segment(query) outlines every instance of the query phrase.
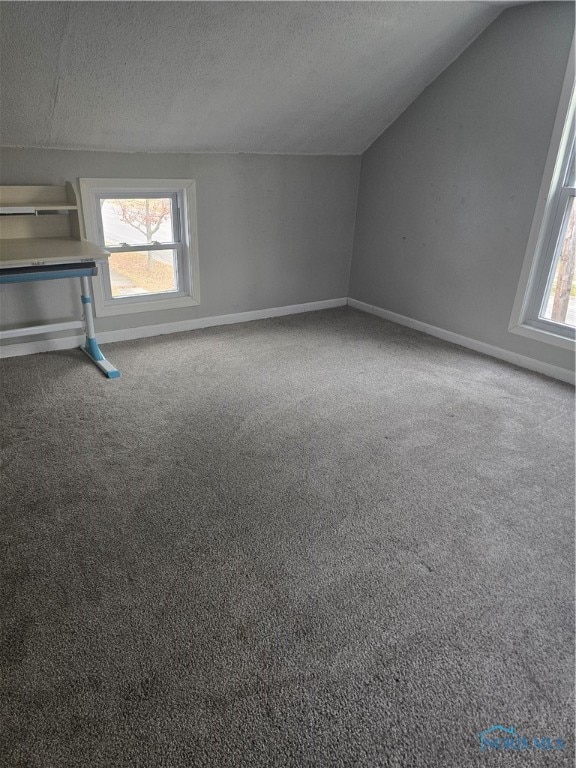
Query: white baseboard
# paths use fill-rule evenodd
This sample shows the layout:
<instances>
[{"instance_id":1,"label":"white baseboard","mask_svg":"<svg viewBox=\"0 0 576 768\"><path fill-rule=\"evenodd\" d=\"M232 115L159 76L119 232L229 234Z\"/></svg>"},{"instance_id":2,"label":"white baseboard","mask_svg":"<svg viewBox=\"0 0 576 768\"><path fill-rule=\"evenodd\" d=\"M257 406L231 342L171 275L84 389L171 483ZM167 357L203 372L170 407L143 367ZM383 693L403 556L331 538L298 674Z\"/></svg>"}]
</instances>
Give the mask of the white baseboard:
<instances>
[{"instance_id":1,"label":"white baseboard","mask_svg":"<svg viewBox=\"0 0 576 768\"><path fill-rule=\"evenodd\" d=\"M490 345L354 299L340 298L231 314L193 319L182 321L122 329L98 333L98 339L101 344L149 337L222 325L240 323L349 305L359 310L378 316L395 323L409 327L444 340L571 384L575 383L574 372ZM75 335L62 338L48 339L0 346L0 358L4 358L79 347L84 341L84 335Z\"/></svg>"},{"instance_id":2,"label":"white baseboard","mask_svg":"<svg viewBox=\"0 0 576 768\"><path fill-rule=\"evenodd\" d=\"M215 326L247 322L251 321L345 306L348 301L346 297L324 300L299 304L210 317L205 317L181 321L101 332L97 333L98 341L102 344L194 330ZM48 339L0 346L0 358L4 358L65 349L75 348L84 343L84 335L75 335L62 338Z\"/></svg>"},{"instance_id":3,"label":"white baseboard","mask_svg":"<svg viewBox=\"0 0 576 768\"><path fill-rule=\"evenodd\" d=\"M372 314L398 324L405 326L490 356L571 384L575 384L575 375L573 371L549 364L482 342L437 327L355 299L348 298L348 305L359 310Z\"/></svg>"}]
</instances>

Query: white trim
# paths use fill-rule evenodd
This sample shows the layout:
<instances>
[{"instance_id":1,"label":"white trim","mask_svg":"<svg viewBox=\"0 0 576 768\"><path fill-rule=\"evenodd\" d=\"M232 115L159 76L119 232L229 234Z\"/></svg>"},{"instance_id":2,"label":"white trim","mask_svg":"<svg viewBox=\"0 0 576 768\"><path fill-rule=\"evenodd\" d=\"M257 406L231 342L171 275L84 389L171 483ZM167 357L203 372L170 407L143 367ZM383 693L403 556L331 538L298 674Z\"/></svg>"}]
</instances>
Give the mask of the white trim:
<instances>
[{"instance_id":1,"label":"white trim","mask_svg":"<svg viewBox=\"0 0 576 768\"><path fill-rule=\"evenodd\" d=\"M141 297L137 300L120 304L121 299L116 299L106 302L102 297L103 295L102 286L97 276L92 282L95 312L97 317L112 317L135 313L140 314L156 310L167 310L199 305L200 302L191 296L184 296L180 295L173 298L158 298L152 295L149 297ZM118 305L112 304L112 301L119 301ZM137 297L129 297L133 300Z\"/></svg>"},{"instance_id":2,"label":"white trim","mask_svg":"<svg viewBox=\"0 0 576 768\"><path fill-rule=\"evenodd\" d=\"M97 335L99 344L130 340L199 329L215 326L247 322L256 320L315 311L344 306L348 303L348 298L338 298L239 313L193 319L183 321L100 332ZM54 339L50 339L33 342L0 346L0 358L5 358L58 350L71 349L79 346L85 342L84 335Z\"/></svg>"},{"instance_id":3,"label":"white trim","mask_svg":"<svg viewBox=\"0 0 576 768\"><path fill-rule=\"evenodd\" d=\"M125 192L139 189L147 191L170 192L184 199L181 208L182 219L180 223L182 240L184 248L186 273L182 276L184 282L183 291L172 297L165 295L123 299L107 299L104 283L106 276L101 274L92 280L95 314L100 317L195 306L200 304L199 253L198 249L196 185L193 179L122 179L83 178L79 180L84 226L87 238L97 244L102 238L99 228L99 216L96 192L108 191Z\"/></svg>"},{"instance_id":4,"label":"white trim","mask_svg":"<svg viewBox=\"0 0 576 768\"><path fill-rule=\"evenodd\" d=\"M565 349L574 353L575 348L575 344L574 340L568 337L558 335L544 328L539 328L525 323L509 328L509 332L541 342L545 342L557 347Z\"/></svg>"},{"instance_id":5,"label":"white trim","mask_svg":"<svg viewBox=\"0 0 576 768\"><path fill-rule=\"evenodd\" d=\"M546 363L473 339L461 335L396 313L382 308L349 298L348 303L351 307L427 334L475 351L551 377L571 384L575 383L575 372Z\"/></svg>"},{"instance_id":6,"label":"white trim","mask_svg":"<svg viewBox=\"0 0 576 768\"><path fill-rule=\"evenodd\" d=\"M555 206L548 204L550 196L556 191L562 180L560 176L564 169L564 164L558 160L566 154L570 133L570 127L574 109L575 56L575 41L573 37L564 80L544 171L527 245L509 325L510 332L567 349L574 350L574 340L568 336L563 336L553 333L551 322L549 330L543 330L530 323L530 311L535 285L540 276L539 271L550 231L551 217L555 212Z\"/></svg>"},{"instance_id":7,"label":"white trim","mask_svg":"<svg viewBox=\"0 0 576 768\"><path fill-rule=\"evenodd\" d=\"M57 323L46 324L35 326L30 326L6 330L0 330L0 340L12 338L16 338L28 335L35 335L79 329L84 327L84 323L81 319L74 321L68 321Z\"/></svg>"},{"instance_id":8,"label":"white trim","mask_svg":"<svg viewBox=\"0 0 576 768\"><path fill-rule=\"evenodd\" d=\"M156 325L142 326L98 333L99 343L109 343L200 329L210 327L238 323L315 311L348 305L357 309L458 345L551 377L574 385L575 379L574 372L487 344L369 304L350 298L339 298L306 303L218 316L206 317ZM79 335L18 344L0 345L0 358L5 358L58 350L75 348L84 343L84 336Z\"/></svg>"}]
</instances>

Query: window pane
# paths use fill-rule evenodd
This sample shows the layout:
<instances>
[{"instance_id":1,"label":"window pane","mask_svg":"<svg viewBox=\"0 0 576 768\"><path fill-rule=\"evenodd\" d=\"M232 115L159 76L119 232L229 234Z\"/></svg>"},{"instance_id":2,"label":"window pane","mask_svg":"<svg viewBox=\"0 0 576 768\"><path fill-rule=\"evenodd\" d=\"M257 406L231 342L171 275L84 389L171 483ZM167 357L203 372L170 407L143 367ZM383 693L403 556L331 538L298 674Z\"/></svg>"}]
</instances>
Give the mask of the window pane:
<instances>
[{"instance_id":1,"label":"window pane","mask_svg":"<svg viewBox=\"0 0 576 768\"><path fill-rule=\"evenodd\" d=\"M138 245L156 242L175 242L173 226L172 198L154 198L120 199L109 198L101 200L101 211L105 245L119 245L123 244Z\"/></svg>"},{"instance_id":2,"label":"window pane","mask_svg":"<svg viewBox=\"0 0 576 768\"><path fill-rule=\"evenodd\" d=\"M178 286L177 263L177 250L166 250L154 250L138 252L122 252L112 253L109 258L109 270L113 298L141 295L146 295L176 291Z\"/></svg>"},{"instance_id":3,"label":"window pane","mask_svg":"<svg viewBox=\"0 0 576 768\"><path fill-rule=\"evenodd\" d=\"M568 204L566 213L567 219L563 228L564 234L557 251L558 255L554 267L554 277L547 295L543 303L543 308L540 316L545 319L576 327L576 281L575 277L576 233L576 207L572 196Z\"/></svg>"}]
</instances>

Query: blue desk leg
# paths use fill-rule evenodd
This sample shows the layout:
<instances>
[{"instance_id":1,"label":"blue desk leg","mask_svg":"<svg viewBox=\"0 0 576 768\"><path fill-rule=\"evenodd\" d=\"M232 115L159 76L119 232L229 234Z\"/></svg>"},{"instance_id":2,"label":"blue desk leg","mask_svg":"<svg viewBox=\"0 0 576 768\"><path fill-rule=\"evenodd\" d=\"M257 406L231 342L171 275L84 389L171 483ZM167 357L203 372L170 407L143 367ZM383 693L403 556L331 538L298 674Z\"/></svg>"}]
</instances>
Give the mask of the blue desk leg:
<instances>
[{"instance_id":1,"label":"blue desk leg","mask_svg":"<svg viewBox=\"0 0 576 768\"><path fill-rule=\"evenodd\" d=\"M81 285L81 299L83 307L86 338L85 345L80 348L102 372L103 371L107 378L116 378L120 377L120 373L104 356L99 347L95 336L95 332L89 278L85 276L80 277Z\"/></svg>"}]
</instances>

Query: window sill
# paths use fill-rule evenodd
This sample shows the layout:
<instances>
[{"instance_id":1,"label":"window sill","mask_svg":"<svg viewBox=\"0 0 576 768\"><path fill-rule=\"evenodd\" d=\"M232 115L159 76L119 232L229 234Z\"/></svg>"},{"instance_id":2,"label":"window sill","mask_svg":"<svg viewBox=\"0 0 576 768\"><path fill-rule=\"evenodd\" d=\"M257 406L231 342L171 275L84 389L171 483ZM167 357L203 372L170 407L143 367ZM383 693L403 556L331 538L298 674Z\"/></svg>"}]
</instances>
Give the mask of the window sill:
<instances>
[{"instance_id":1,"label":"window sill","mask_svg":"<svg viewBox=\"0 0 576 768\"><path fill-rule=\"evenodd\" d=\"M145 313L158 310L166 310L199 305L201 303L197 299L191 296L182 296L173 298L157 299L150 298L140 301L135 301L125 302L121 299L108 302L95 301L95 312L97 317L104 317L135 313Z\"/></svg>"},{"instance_id":2,"label":"window sill","mask_svg":"<svg viewBox=\"0 0 576 768\"><path fill-rule=\"evenodd\" d=\"M546 330L531 325L527 323L522 323L509 328L510 332L558 347L572 351L575 349L575 341L574 337L567 336L556 333L551 330Z\"/></svg>"}]
</instances>

